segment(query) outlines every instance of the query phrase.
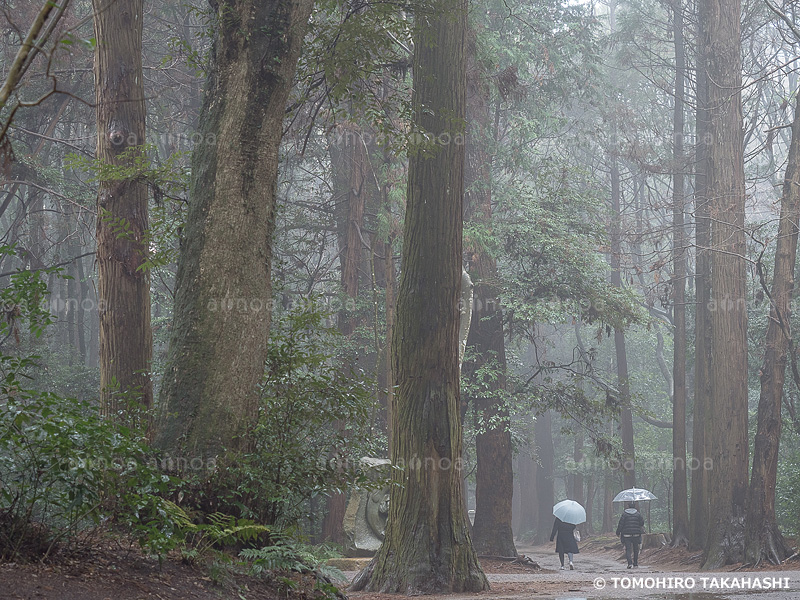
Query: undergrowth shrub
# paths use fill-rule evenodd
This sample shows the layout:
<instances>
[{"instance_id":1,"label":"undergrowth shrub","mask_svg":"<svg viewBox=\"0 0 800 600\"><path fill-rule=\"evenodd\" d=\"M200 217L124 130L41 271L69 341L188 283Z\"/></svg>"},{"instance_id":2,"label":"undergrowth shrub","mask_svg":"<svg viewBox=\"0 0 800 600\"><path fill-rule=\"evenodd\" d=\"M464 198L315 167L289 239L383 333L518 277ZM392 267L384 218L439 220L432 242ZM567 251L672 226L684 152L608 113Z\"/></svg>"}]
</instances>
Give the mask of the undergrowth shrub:
<instances>
[{"instance_id":1,"label":"undergrowth shrub","mask_svg":"<svg viewBox=\"0 0 800 600\"><path fill-rule=\"evenodd\" d=\"M5 372L0 401L0 559L48 556L56 547L68 552L89 543L100 525L116 523L131 530L144 547L158 554L168 546L175 529L164 517L160 495L168 491L171 480L157 469L142 433L119 423L101 419L96 406L88 402L22 389L20 373L29 367L32 359L20 359L3 356L0 360Z\"/></svg>"},{"instance_id":2,"label":"undergrowth shrub","mask_svg":"<svg viewBox=\"0 0 800 600\"><path fill-rule=\"evenodd\" d=\"M259 419L252 432L253 451L244 453L230 453L217 461L216 469L198 474L185 473L185 495L189 504L205 512L219 511L250 519L277 529L290 527L306 516L309 499L344 490L352 483L377 485L359 471L359 458L369 451L367 426L374 403L362 373L344 374L330 350L332 337L338 335L335 329L326 326L324 313L315 308L315 303L310 302L276 320L270 334L268 357L260 390Z\"/></svg>"}]
</instances>

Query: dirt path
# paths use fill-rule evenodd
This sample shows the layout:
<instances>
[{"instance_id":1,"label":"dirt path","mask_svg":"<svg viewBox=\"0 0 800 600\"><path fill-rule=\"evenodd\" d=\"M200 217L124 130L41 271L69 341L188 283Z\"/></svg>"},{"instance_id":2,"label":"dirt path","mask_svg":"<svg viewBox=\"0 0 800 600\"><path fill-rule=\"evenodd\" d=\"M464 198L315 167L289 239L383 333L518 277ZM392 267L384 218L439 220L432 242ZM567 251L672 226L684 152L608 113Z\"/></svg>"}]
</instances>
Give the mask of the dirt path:
<instances>
[{"instance_id":1,"label":"dirt path","mask_svg":"<svg viewBox=\"0 0 800 600\"><path fill-rule=\"evenodd\" d=\"M560 571L558 557L553 551L552 545L535 547L518 545L518 551L542 565L541 571L486 574L492 589L482 594L459 594L426 597L430 599L463 600L489 599L520 600L554 598L562 600L574 600L598 598L636 598L688 600L716 600L754 598L761 600L793 600L800 597L800 571L716 572L698 572L695 565L682 565L660 552L647 551L642 554L639 568L627 570L624 559L617 560L617 551L605 551L582 544L583 551L574 557L575 570ZM351 600L389 600L395 596L359 592L347 594ZM763 589L767 585L775 589Z\"/></svg>"}]
</instances>

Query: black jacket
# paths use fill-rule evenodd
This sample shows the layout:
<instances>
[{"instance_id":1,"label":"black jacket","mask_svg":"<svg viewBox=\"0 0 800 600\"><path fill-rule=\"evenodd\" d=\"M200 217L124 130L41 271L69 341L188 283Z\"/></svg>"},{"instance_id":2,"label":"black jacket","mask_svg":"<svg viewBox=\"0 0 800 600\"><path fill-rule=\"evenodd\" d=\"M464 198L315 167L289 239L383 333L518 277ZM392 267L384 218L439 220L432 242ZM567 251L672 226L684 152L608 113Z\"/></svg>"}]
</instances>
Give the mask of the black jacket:
<instances>
[{"instance_id":1,"label":"black jacket","mask_svg":"<svg viewBox=\"0 0 800 600\"><path fill-rule=\"evenodd\" d=\"M644 521L643 517L639 511L635 509L627 508L623 513L619 521L615 534L624 537L639 537L644 531Z\"/></svg>"},{"instance_id":2,"label":"black jacket","mask_svg":"<svg viewBox=\"0 0 800 600\"><path fill-rule=\"evenodd\" d=\"M580 553L574 536L574 532L576 525L564 522L556 517L551 534L550 541L552 541L557 534L556 546L555 553L566 553L570 552L574 554Z\"/></svg>"}]
</instances>

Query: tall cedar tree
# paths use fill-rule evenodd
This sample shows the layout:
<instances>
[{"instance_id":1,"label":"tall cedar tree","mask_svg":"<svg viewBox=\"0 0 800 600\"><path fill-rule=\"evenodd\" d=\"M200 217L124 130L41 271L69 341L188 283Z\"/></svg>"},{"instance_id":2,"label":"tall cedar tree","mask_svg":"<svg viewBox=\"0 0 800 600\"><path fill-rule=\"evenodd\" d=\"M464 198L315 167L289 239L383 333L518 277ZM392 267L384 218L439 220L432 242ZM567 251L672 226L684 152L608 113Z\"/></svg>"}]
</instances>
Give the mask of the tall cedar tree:
<instances>
[{"instance_id":1,"label":"tall cedar tree","mask_svg":"<svg viewBox=\"0 0 800 600\"><path fill-rule=\"evenodd\" d=\"M336 221L338 253L341 266L341 289L348 298L357 299L359 291L359 276L362 265L362 236L366 199L368 195L368 173L369 163L361 128L349 123L340 127L339 133L330 140L330 154L333 173L335 200L334 214ZM334 492L328 497L322 527L323 539L337 543L344 543L343 523L346 507L346 493ZM351 338L358 327L358 320L351 309L345 307L338 314L338 328L345 338ZM344 429L344 423L335 423L335 428Z\"/></svg>"},{"instance_id":2,"label":"tall cedar tree","mask_svg":"<svg viewBox=\"0 0 800 600\"><path fill-rule=\"evenodd\" d=\"M505 401L506 363L503 317L497 292L498 272L495 258L479 244L470 244L467 249L472 277L475 282L474 295L474 313L468 339L470 361L464 364L464 374L478 391L472 399L477 416L479 430L476 436L476 507L472 535L476 550L481 554L507 556L517 556L511 525L513 490L513 460L508 408ZM478 65L475 34L470 31L467 64L467 116L470 129L466 146L465 185L465 217L481 228L490 229L492 221L492 162L488 147L492 129L489 111L490 91L487 78Z\"/></svg>"},{"instance_id":3,"label":"tall cedar tree","mask_svg":"<svg viewBox=\"0 0 800 600\"><path fill-rule=\"evenodd\" d=\"M711 224L706 190L707 186L708 104L707 95L708 91L705 61L705 47L699 30L697 37L696 78L696 112L695 183L694 187L695 203L695 235L696 257L695 290L696 295L695 338L695 361L692 454L693 463L703 466L692 470L689 539L689 549L698 550L705 548L708 530L708 490L711 470L705 468L710 437L707 433L712 419L705 419L706 407L710 405L712 385L711 374L711 316L710 312L711 282ZM698 23L703 23L703 3L697 2Z\"/></svg>"},{"instance_id":4,"label":"tall cedar tree","mask_svg":"<svg viewBox=\"0 0 800 600\"><path fill-rule=\"evenodd\" d=\"M124 409L122 393L133 393L148 409L152 403L152 386L150 378L152 343L149 272L142 267L148 253L144 240L148 225L148 185L136 177L100 181L98 193L96 229L97 241L101 413L106 416L118 415ZM131 166L145 143L145 104L142 70L143 1L93 0L96 45L95 66L97 137L97 158L104 163L121 167Z\"/></svg>"},{"instance_id":5,"label":"tall cedar tree","mask_svg":"<svg viewBox=\"0 0 800 600\"><path fill-rule=\"evenodd\" d=\"M685 122L684 103L685 53L683 23L683 0L673 0L673 24L676 71L675 78L675 90L673 152L673 250L674 335L673 356L673 499L674 514L672 542L673 546L687 545L689 522L686 459L686 398L687 394L686 379L686 315L685 294L687 267L686 262L684 220L685 186L684 126Z\"/></svg>"},{"instance_id":6,"label":"tall cedar tree","mask_svg":"<svg viewBox=\"0 0 800 600\"><path fill-rule=\"evenodd\" d=\"M746 562L756 565L766 560L779 565L787 556L787 546L778 527L775 510L775 501L779 445L782 425L781 412L786 366L791 337L791 317L800 215L800 101L796 100L796 105L781 204L772 289L770 295L771 305L765 343L765 355L760 374L761 384L754 449L754 454L747 509L746 532Z\"/></svg>"},{"instance_id":7,"label":"tall cedar tree","mask_svg":"<svg viewBox=\"0 0 800 600\"><path fill-rule=\"evenodd\" d=\"M416 144L411 148L401 274L393 339L393 370L397 392L394 399L390 456L397 469L393 470L389 517L384 541L376 557L354 582L353 589L412 594L486 590L488 585L473 548L463 497L462 446L458 358L459 300L461 296L462 220L466 68L465 51L467 8L465 0L435 0L415 14L412 110L417 137L432 135L433 144Z\"/></svg>"},{"instance_id":8,"label":"tall cedar tree","mask_svg":"<svg viewBox=\"0 0 800 600\"><path fill-rule=\"evenodd\" d=\"M634 487L636 482L635 467L635 452L630 383L628 368L625 332L620 328L614 328L614 335L616 366L619 392L620 426L620 435L622 443L622 459L620 463L625 488ZM621 221L622 217L621 202L621 182L618 162L617 129L615 124L612 133L612 141L614 145L610 150L611 216L610 238L611 250L611 285L617 288L622 288L622 275L621 266L622 252ZM612 33L616 33L616 11L619 3L615 0L609 3L609 27Z\"/></svg>"},{"instance_id":9,"label":"tall cedar tree","mask_svg":"<svg viewBox=\"0 0 800 600\"><path fill-rule=\"evenodd\" d=\"M745 235L745 186L743 156L743 122L741 102L742 70L741 49L740 0L703 0L703 22L701 26L707 74L708 145L707 166L707 189L712 227L712 356L712 373L713 387L708 414L713 416L709 452L712 463L709 492L710 513L703 568L712 569L735 562L741 562L744 557L744 522L748 482L748 391Z\"/></svg>"},{"instance_id":10,"label":"tall cedar tree","mask_svg":"<svg viewBox=\"0 0 800 600\"><path fill-rule=\"evenodd\" d=\"M173 326L160 400L161 410L156 444L166 450L191 456L213 456L228 448L246 448L246 431L257 420L257 386L263 374L270 318L271 282L271 238L274 226L278 155L285 109L313 0L210 0L215 17L213 49L200 122L200 138L193 155L189 210L178 267Z\"/></svg>"}]
</instances>

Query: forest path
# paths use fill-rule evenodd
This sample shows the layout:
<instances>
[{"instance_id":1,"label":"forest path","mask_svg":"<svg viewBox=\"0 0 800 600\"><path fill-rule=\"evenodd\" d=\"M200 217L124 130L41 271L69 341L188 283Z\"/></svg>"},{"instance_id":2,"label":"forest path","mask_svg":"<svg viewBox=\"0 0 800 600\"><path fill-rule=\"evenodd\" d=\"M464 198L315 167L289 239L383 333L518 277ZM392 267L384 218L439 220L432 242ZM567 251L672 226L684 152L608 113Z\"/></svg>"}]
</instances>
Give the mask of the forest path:
<instances>
[{"instance_id":1,"label":"forest path","mask_svg":"<svg viewBox=\"0 0 800 600\"><path fill-rule=\"evenodd\" d=\"M493 572L487 567L487 576L492 590L478 594L458 594L427 596L426 600L474 600L478 599L527 600L552 598L558 600L588 600L604 598L641 598L651 600L722 600L752 598L760 600L788 600L800 597L800 570L791 570L749 572L745 571L697 572L697 564L683 564L663 551L647 550L640 556L640 568L628 570L624 558L616 559L621 554L615 550L606 550L589 542L580 544L581 552L574 557L575 570L560 571L558 555L553 552L554 544L543 546L517 545L518 552L541 564L541 571ZM359 592L346 594L352 600L396 600L397 596ZM777 589L763 589L767 584ZM356 573L346 573L352 577Z\"/></svg>"}]
</instances>

